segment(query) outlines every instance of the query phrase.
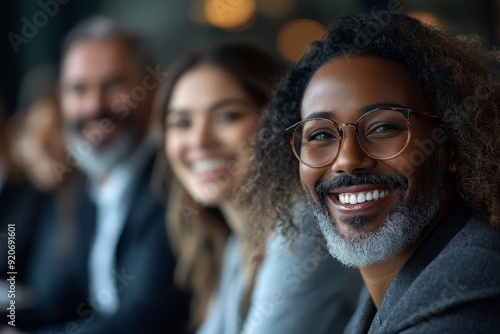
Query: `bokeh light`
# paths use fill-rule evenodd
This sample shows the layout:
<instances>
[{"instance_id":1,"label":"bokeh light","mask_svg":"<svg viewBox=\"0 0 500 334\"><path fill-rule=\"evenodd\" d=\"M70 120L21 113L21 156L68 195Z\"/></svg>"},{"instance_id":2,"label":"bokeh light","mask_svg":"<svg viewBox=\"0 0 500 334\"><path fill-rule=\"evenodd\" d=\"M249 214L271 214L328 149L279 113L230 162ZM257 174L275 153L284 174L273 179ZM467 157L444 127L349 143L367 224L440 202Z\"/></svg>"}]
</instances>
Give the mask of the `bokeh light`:
<instances>
[{"instance_id":1,"label":"bokeh light","mask_svg":"<svg viewBox=\"0 0 500 334\"><path fill-rule=\"evenodd\" d=\"M407 15L416 19L427 25L438 29L442 29L443 28L443 24L440 18L434 14L430 12L424 11L412 11L407 13Z\"/></svg>"},{"instance_id":2,"label":"bokeh light","mask_svg":"<svg viewBox=\"0 0 500 334\"><path fill-rule=\"evenodd\" d=\"M308 19L298 19L289 22L282 27L279 32L277 38L277 47L280 53L283 57L291 62L296 62L309 48L311 42L322 37L326 31L326 27L322 24L316 21Z\"/></svg>"},{"instance_id":3,"label":"bokeh light","mask_svg":"<svg viewBox=\"0 0 500 334\"><path fill-rule=\"evenodd\" d=\"M204 7L204 12L206 20L208 23L219 28L229 30L239 30L249 25L254 19L256 12L256 5L255 0L205 0Z\"/></svg>"}]
</instances>

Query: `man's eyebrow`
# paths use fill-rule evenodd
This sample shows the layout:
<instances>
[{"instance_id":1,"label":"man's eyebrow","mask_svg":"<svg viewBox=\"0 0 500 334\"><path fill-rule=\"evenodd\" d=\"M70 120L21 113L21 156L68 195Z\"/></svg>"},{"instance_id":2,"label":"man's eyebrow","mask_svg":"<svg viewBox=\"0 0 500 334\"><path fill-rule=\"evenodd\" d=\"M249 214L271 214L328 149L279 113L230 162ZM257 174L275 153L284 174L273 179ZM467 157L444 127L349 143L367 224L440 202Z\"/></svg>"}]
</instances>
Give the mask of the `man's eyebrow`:
<instances>
[{"instance_id":1,"label":"man's eyebrow","mask_svg":"<svg viewBox=\"0 0 500 334\"><path fill-rule=\"evenodd\" d=\"M408 107L393 103L376 103L378 104L374 104L366 106L360 109L360 114L364 114L375 109L380 108L408 108Z\"/></svg>"},{"instance_id":2,"label":"man's eyebrow","mask_svg":"<svg viewBox=\"0 0 500 334\"><path fill-rule=\"evenodd\" d=\"M308 115L305 119L321 118L333 120L334 118L332 112L324 111L317 111L319 112L314 112Z\"/></svg>"},{"instance_id":3,"label":"man's eyebrow","mask_svg":"<svg viewBox=\"0 0 500 334\"><path fill-rule=\"evenodd\" d=\"M360 115L361 115L378 108L409 108L407 107L399 104L391 103L378 103L376 104L369 105L362 107L359 111ZM322 118L331 120L335 120L335 115L334 111L318 111L310 114L305 118L303 119Z\"/></svg>"},{"instance_id":4,"label":"man's eyebrow","mask_svg":"<svg viewBox=\"0 0 500 334\"><path fill-rule=\"evenodd\" d=\"M76 90L80 91L87 88L88 84L86 82L82 81L63 81L61 85L59 86L63 89L70 90Z\"/></svg>"},{"instance_id":5,"label":"man's eyebrow","mask_svg":"<svg viewBox=\"0 0 500 334\"><path fill-rule=\"evenodd\" d=\"M124 75L122 74L118 74L120 75L115 75L109 78L103 82L103 86L106 87L112 86L112 85L121 83L125 81L126 79Z\"/></svg>"}]
</instances>

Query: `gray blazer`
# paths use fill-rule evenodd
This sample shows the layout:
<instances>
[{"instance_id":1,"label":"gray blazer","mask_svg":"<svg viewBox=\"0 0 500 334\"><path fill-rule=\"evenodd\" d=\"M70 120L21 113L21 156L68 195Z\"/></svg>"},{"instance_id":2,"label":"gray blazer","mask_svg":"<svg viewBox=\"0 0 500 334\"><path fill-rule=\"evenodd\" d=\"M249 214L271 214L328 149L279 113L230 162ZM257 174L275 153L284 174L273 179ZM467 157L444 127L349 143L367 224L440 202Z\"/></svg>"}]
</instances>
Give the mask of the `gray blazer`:
<instances>
[{"instance_id":1,"label":"gray blazer","mask_svg":"<svg viewBox=\"0 0 500 334\"><path fill-rule=\"evenodd\" d=\"M500 229L494 229L483 219L474 215L463 205L458 205L451 214L439 223L406 264L392 283L378 311L375 307L366 288L361 293L358 307L344 333L500 333Z\"/></svg>"},{"instance_id":2,"label":"gray blazer","mask_svg":"<svg viewBox=\"0 0 500 334\"><path fill-rule=\"evenodd\" d=\"M241 264L241 241L234 235L230 237L226 246L226 254L218 294L207 318L196 334L302 334L307 333L322 334L341 333L354 311L361 284L361 280L358 270L346 268L330 256L316 227L311 214L302 206L302 210L297 209L296 223L309 228L304 228L293 244L289 244L287 237L276 231L268 241L266 253L256 278L248 312L243 312L241 306L247 277L244 268Z\"/></svg>"}]
</instances>

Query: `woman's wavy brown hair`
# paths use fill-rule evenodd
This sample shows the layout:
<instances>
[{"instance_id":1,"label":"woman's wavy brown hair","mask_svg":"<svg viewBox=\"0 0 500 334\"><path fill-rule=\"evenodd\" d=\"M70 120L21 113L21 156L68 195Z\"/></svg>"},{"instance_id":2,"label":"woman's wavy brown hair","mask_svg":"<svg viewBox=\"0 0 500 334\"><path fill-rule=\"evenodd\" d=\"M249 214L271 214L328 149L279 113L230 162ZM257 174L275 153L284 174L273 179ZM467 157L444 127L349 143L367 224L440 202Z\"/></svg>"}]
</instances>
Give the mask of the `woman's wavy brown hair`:
<instances>
[{"instance_id":1,"label":"woman's wavy brown hair","mask_svg":"<svg viewBox=\"0 0 500 334\"><path fill-rule=\"evenodd\" d=\"M493 68L497 66L500 58L482 48L478 38L455 35L449 31L433 29L403 14L394 14L382 10L360 13L341 18L330 26L326 35L320 40L313 43L309 51L287 71L274 92L270 105L262 119L262 127L255 145L255 161L249 193L255 193L262 189L266 189L255 204L259 216L267 219L258 221L265 225L273 222L278 215L286 217L280 223L294 232L289 203L302 192L299 177L298 162L290 150L289 135L283 130L301 119L301 101L309 80L319 68L334 59L359 55L370 55L383 57L402 64L413 74L422 89L431 101L434 111L443 118L443 125L449 144L455 147L459 166L458 181L458 190L472 208L485 215L494 226L500 226L500 88L500 78Z\"/></svg>"},{"instance_id":2,"label":"woman's wavy brown hair","mask_svg":"<svg viewBox=\"0 0 500 334\"><path fill-rule=\"evenodd\" d=\"M203 320L207 314L210 302L217 290L222 267L226 240L231 231L226 221L217 207L205 207L195 202L178 180L174 175L167 186L168 204L167 226L170 239L178 260L175 275L176 282L181 286L193 292L193 303L191 327L196 328ZM263 108L270 98L272 87L283 66L275 58L256 47L242 43L221 43L182 57L169 69L167 78L157 97L157 111L165 122L169 102L176 84L185 73L200 66L215 66L230 75L253 100L257 105ZM255 277L262 260L262 249L251 249L250 244L251 235L248 231L248 235L242 236L245 250L245 265L250 276L242 307L247 309ZM157 164L164 171L170 171L169 165L165 162Z\"/></svg>"}]
</instances>

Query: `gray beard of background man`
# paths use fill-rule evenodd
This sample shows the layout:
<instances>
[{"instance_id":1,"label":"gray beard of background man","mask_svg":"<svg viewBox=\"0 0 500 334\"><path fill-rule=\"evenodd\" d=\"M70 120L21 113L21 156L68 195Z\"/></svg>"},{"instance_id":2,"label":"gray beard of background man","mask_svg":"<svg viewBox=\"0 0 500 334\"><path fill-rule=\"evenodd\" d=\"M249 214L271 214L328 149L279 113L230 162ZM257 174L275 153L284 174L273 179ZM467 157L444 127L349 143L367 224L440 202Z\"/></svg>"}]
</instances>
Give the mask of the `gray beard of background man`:
<instances>
[{"instance_id":1,"label":"gray beard of background man","mask_svg":"<svg viewBox=\"0 0 500 334\"><path fill-rule=\"evenodd\" d=\"M66 124L66 131L69 149L71 155L76 162L78 168L91 178L100 178L109 173L111 169L117 165L132 153L134 149L138 146L138 132L134 125L130 124L126 124L127 127L123 133L109 143L103 144L94 144L87 139L80 130L81 121Z\"/></svg>"},{"instance_id":2,"label":"gray beard of background man","mask_svg":"<svg viewBox=\"0 0 500 334\"><path fill-rule=\"evenodd\" d=\"M316 189L318 193L318 201L313 200L308 193L309 204L327 244L330 254L346 266L353 267L359 267L383 261L398 254L421 236L422 232L436 214L445 196L445 189L444 180L446 173L446 149L441 145L436 158L432 179L433 189L430 194L417 194L406 196L408 185L407 180L401 176L397 175L392 176L368 175L341 176L326 182L318 184ZM380 228L376 232L363 233L351 240L347 240L338 234L336 228L336 223L330 214L326 206L326 198L330 189L342 186L352 185L361 183L389 184L400 188L400 197L398 202L389 214ZM370 219L369 215L350 218L348 223L352 226L361 226Z\"/></svg>"}]
</instances>

